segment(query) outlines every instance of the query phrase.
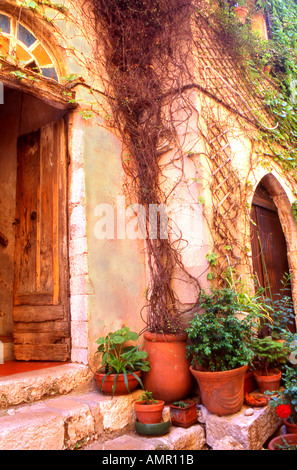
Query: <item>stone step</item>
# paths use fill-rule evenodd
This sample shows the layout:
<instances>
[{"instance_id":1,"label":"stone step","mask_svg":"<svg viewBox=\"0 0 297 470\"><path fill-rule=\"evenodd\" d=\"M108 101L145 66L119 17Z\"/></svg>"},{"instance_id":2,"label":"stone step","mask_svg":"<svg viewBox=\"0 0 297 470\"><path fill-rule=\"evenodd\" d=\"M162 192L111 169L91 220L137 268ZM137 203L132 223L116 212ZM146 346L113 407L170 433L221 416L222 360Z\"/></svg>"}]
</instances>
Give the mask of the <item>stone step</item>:
<instances>
[{"instance_id":1,"label":"stone step","mask_svg":"<svg viewBox=\"0 0 297 470\"><path fill-rule=\"evenodd\" d=\"M83 448L87 450L102 449L137 449L141 448L152 449L171 449L178 450L189 449L198 450L203 448L205 444L204 426L197 424L186 430L171 426L169 433L165 436L156 438L139 436L134 432L135 422L134 402L139 399L142 392L139 390L127 395L115 397L104 396L97 390L91 390L83 393L73 392L68 395L50 398L26 405L20 405L0 411L0 450L57 450ZM165 407L163 418L167 420L170 416L169 407Z\"/></svg>"},{"instance_id":2,"label":"stone step","mask_svg":"<svg viewBox=\"0 0 297 470\"><path fill-rule=\"evenodd\" d=\"M60 450L64 449L105 450L200 450L206 448L217 450L259 450L281 425L281 420L270 406L250 409L245 406L235 416L219 417L208 412L202 405L198 405L199 409L198 423L187 429L179 428L171 425L169 433L163 436L153 437L139 436L135 431L135 419L134 404L143 392L139 389L130 394L116 397L105 396L99 392L93 375L86 366L78 364L65 364L60 366L15 375L11 377L2 377L0 381L0 396L3 407L0 411L0 450ZM170 407L166 406L163 413L163 419L167 421L170 417Z\"/></svg>"},{"instance_id":3,"label":"stone step","mask_svg":"<svg viewBox=\"0 0 297 470\"><path fill-rule=\"evenodd\" d=\"M37 401L47 397L66 394L80 387L87 386L93 381L93 374L87 366L80 364L68 363L43 369L30 371L6 376L0 376L0 409L25 403Z\"/></svg>"}]
</instances>

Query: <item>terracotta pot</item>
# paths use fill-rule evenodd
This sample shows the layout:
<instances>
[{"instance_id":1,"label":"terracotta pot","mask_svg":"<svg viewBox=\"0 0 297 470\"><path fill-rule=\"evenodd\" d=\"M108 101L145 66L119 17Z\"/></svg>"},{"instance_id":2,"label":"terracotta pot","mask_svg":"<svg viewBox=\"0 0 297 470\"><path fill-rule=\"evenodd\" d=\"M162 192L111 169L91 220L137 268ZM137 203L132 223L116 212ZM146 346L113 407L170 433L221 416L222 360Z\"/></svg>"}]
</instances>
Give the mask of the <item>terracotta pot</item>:
<instances>
[{"instance_id":1,"label":"terracotta pot","mask_svg":"<svg viewBox=\"0 0 297 470\"><path fill-rule=\"evenodd\" d=\"M150 364L150 371L143 373L143 383L144 389L152 392L155 399L163 400L166 404L186 398L191 390L193 383L192 377L189 370L190 362L186 357L186 342L187 334L177 335L161 334L146 332L144 335L144 349L147 353Z\"/></svg>"},{"instance_id":2,"label":"terracotta pot","mask_svg":"<svg viewBox=\"0 0 297 470\"><path fill-rule=\"evenodd\" d=\"M196 423L197 421L197 409L195 404L189 404L186 408L182 408L174 405L169 405L170 411L171 421L173 425L186 428Z\"/></svg>"},{"instance_id":3,"label":"terracotta pot","mask_svg":"<svg viewBox=\"0 0 297 470\"><path fill-rule=\"evenodd\" d=\"M102 380L106 374L102 372L98 371L95 375L95 379L100 391L105 394L110 395L114 394L115 395L124 395L129 393L136 389L139 384L138 380L131 374L127 374L128 384L129 389L128 391L124 379L124 375L120 373L117 377L115 391L113 394L112 390L114 383L115 378L115 374L111 374L106 377L104 381L102 387L102 391L101 388ZM140 378L142 374L140 370L133 373Z\"/></svg>"},{"instance_id":4,"label":"terracotta pot","mask_svg":"<svg viewBox=\"0 0 297 470\"><path fill-rule=\"evenodd\" d=\"M287 433L297 434L297 424L290 423L287 419L283 419L283 421L286 427Z\"/></svg>"},{"instance_id":5,"label":"terracotta pot","mask_svg":"<svg viewBox=\"0 0 297 470\"><path fill-rule=\"evenodd\" d=\"M234 10L238 19L240 22L240 23L244 24L246 20L247 16L249 12L249 10L247 8L239 6L238 6L234 8Z\"/></svg>"},{"instance_id":6,"label":"terracotta pot","mask_svg":"<svg viewBox=\"0 0 297 470\"><path fill-rule=\"evenodd\" d=\"M248 366L244 366L231 370L218 372L198 371L191 368L189 369L197 381L200 389L202 403L206 407L208 411L219 416L224 416L231 415L237 412L242 408L244 401L244 379Z\"/></svg>"},{"instance_id":7,"label":"terracotta pot","mask_svg":"<svg viewBox=\"0 0 297 470\"><path fill-rule=\"evenodd\" d=\"M276 448L279 445L284 445L284 440L289 444L291 444L295 446L297 445L297 434L286 434L276 437L269 442L268 446L268 450L281 450Z\"/></svg>"},{"instance_id":8,"label":"terracotta pot","mask_svg":"<svg viewBox=\"0 0 297 470\"><path fill-rule=\"evenodd\" d=\"M255 380L254 375L252 371L250 371L245 374L244 391L244 393L250 393L256 390L257 389L257 385Z\"/></svg>"},{"instance_id":9,"label":"terracotta pot","mask_svg":"<svg viewBox=\"0 0 297 470\"><path fill-rule=\"evenodd\" d=\"M281 371L276 370L270 371L268 376L264 375L263 376L263 371L259 370L260 371L254 371L254 376L258 386L260 392L263 393L266 391L276 391L280 388L281 376Z\"/></svg>"},{"instance_id":10,"label":"terracotta pot","mask_svg":"<svg viewBox=\"0 0 297 470\"><path fill-rule=\"evenodd\" d=\"M162 415L165 403L161 400L158 400L157 403L148 404L144 401L135 402L134 407L137 417L138 423L149 424L155 424L161 422L162 418Z\"/></svg>"}]
</instances>

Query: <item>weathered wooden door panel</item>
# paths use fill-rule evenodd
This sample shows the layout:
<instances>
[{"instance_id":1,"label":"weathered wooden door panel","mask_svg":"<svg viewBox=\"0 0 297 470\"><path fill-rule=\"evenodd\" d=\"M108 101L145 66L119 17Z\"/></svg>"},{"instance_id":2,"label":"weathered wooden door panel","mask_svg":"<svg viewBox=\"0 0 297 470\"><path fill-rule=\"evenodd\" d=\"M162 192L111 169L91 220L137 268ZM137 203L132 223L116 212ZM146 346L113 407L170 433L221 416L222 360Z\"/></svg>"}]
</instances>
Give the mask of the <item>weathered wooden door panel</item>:
<instances>
[{"instance_id":1,"label":"weathered wooden door panel","mask_svg":"<svg viewBox=\"0 0 297 470\"><path fill-rule=\"evenodd\" d=\"M16 221L14 303L13 319L14 323L14 352L17 360L47 360L64 361L69 358L68 297L67 226L66 202L67 186L66 136L63 120L51 124L35 132L21 136L18 140L18 155Z\"/></svg>"},{"instance_id":2,"label":"weathered wooden door panel","mask_svg":"<svg viewBox=\"0 0 297 470\"><path fill-rule=\"evenodd\" d=\"M279 294L283 286L282 281L285 275L289 273L289 268L287 258L287 248L285 239L277 213L258 206L253 206L253 210L252 217L256 225L254 225L252 240L253 255L254 271L257 276L260 285L267 288L267 296L271 290L272 297L276 299L277 294Z\"/></svg>"},{"instance_id":3,"label":"weathered wooden door panel","mask_svg":"<svg viewBox=\"0 0 297 470\"><path fill-rule=\"evenodd\" d=\"M279 300L279 295L284 288L283 282L285 275L289 274L289 268L287 254L287 245L280 221L278 216L277 209L269 195L264 188L257 188L253 202L251 216L252 222L251 231L252 237L251 241L253 260L253 267L254 273L260 286L265 288L266 296L275 300ZM290 284L284 294L290 297L292 296ZM288 323L288 327L295 332L295 325Z\"/></svg>"}]
</instances>

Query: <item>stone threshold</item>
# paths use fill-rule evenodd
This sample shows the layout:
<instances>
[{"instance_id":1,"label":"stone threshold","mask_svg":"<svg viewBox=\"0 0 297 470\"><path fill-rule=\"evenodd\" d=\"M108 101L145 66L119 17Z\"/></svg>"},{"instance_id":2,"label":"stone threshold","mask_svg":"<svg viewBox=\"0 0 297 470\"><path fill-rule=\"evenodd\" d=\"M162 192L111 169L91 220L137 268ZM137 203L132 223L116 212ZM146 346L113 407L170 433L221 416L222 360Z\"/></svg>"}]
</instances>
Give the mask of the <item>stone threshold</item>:
<instances>
[{"instance_id":1,"label":"stone threshold","mask_svg":"<svg viewBox=\"0 0 297 470\"><path fill-rule=\"evenodd\" d=\"M26 403L30 403L48 397L67 394L79 387L83 387L92 382L93 375L88 366L82 364L72 363L67 363L42 369L23 372L3 377L0 376L0 412L1 409Z\"/></svg>"}]
</instances>

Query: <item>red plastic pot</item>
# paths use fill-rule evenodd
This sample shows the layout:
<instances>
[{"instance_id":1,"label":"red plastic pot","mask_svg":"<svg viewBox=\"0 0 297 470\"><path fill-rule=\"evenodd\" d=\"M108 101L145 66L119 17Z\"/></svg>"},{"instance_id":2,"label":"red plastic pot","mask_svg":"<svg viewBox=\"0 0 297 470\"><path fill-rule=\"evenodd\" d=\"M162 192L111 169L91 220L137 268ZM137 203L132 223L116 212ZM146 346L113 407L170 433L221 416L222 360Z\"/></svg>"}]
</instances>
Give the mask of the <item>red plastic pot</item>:
<instances>
[{"instance_id":1,"label":"red plastic pot","mask_svg":"<svg viewBox=\"0 0 297 470\"><path fill-rule=\"evenodd\" d=\"M200 390L202 403L206 407L208 411L219 416L225 416L234 414L242 408L244 401L244 379L248 366L243 366L232 370L213 372L190 369L191 372L197 380Z\"/></svg>"},{"instance_id":2,"label":"red plastic pot","mask_svg":"<svg viewBox=\"0 0 297 470\"><path fill-rule=\"evenodd\" d=\"M150 364L150 371L143 373L143 383L144 389L151 392L155 399L163 400L166 404L186 398L190 392L193 384L193 380L189 370L190 362L186 357L186 342L187 334L174 335L158 333L145 332L144 337L144 349L148 355L148 360Z\"/></svg>"},{"instance_id":3,"label":"red plastic pot","mask_svg":"<svg viewBox=\"0 0 297 470\"><path fill-rule=\"evenodd\" d=\"M165 403L161 400L157 400L157 403L148 404L144 401L135 402L134 407L137 417L138 422L145 424L153 424L160 423L162 419L162 415Z\"/></svg>"},{"instance_id":4,"label":"red plastic pot","mask_svg":"<svg viewBox=\"0 0 297 470\"><path fill-rule=\"evenodd\" d=\"M138 380L131 374L127 374L128 383L129 391L127 388L124 379L124 375L120 373L117 377L116 382L115 392L112 391L115 379L115 374L111 374L106 377L102 385L103 378L106 374L103 372L98 371L95 375L95 379L100 391L105 394L110 395L124 395L129 393L136 389L139 384ZM141 371L137 371L133 373L140 378L142 373Z\"/></svg>"},{"instance_id":5,"label":"red plastic pot","mask_svg":"<svg viewBox=\"0 0 297 470\"><path fill-rule=\"evenodd\" d=\"M268 376L263 374L263 371L259 370L260 371L254 371L254 376L258 386L260 392L263 393L266 391L275 391L279 390L280 386L281 378L281 371L275 370L273 370L269 371L269 375Z\"/></svg>"}]
</instances>

